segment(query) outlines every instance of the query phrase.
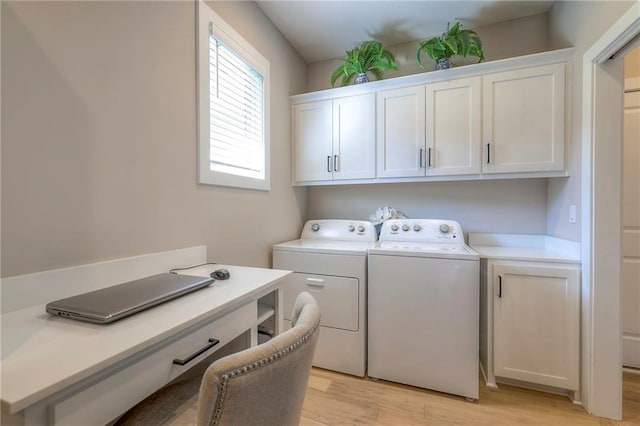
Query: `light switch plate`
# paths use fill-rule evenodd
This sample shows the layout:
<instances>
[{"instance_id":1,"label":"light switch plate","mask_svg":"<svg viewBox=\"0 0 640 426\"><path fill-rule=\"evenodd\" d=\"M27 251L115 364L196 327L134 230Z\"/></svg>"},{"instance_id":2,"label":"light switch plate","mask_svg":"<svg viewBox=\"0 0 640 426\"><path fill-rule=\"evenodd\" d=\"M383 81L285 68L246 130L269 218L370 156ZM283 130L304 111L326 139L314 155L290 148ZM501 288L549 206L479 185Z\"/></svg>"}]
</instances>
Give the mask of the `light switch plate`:
<instances>
[{"instance_id":1,"label":"light switch plate","mask_svg":"<svg viewBox=\"0 0 640 426\"><path fill-rule=\"evenodd\" d=\"M570 205L569 208L569 223L576 223L576 205Z\"/></svg>"}]
</instances>

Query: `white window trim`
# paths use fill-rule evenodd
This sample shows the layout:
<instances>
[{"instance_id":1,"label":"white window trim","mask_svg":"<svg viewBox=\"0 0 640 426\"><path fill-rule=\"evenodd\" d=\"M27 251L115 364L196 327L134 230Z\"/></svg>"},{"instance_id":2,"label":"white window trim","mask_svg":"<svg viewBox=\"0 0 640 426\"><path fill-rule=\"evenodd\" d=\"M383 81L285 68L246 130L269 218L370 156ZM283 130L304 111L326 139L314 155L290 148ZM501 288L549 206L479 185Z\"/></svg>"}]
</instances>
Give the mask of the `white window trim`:
<instances>
[{"instance_id":1,"label":"white window trim","mask_svg":"<svg viewBox=\"0 0 640 426\"><path fill-rule=\"evenodd\" d=\"M198 139L198 183L270 191L270 113L269 109L270 101L270 66L267 60L208 6L201 0L199 0L197 10L197 117ZM209 40L210 24L215 36L232 49L257 70L263 74L264 86L264 180L212 171L210 167L210 131L209 108L210 93L209 76Z\"/></svg>"}]
</instances>

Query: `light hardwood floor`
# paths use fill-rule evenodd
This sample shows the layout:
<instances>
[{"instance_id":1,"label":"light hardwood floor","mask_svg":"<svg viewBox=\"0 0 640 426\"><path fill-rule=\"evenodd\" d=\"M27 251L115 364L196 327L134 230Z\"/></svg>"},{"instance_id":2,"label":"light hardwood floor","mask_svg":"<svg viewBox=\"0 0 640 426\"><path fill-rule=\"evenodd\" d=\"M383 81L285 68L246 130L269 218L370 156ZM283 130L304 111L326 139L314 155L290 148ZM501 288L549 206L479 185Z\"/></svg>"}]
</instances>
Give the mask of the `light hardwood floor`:
<instances>
[{"instance_id":1,"label":"light hardwood floor","mask_svg":"<svg viewBox=\"0 0 640 426\"><path fill-rule=\"evenodd\" d=\"M480 398L475 402L467 402L464 398L393 383L381 380L363 379L313 367L304 404L301 426L362 425L404 426L423 425L477 425L481 426L518 425L577 425L640 425L640 375L624 373L624 396L623 419L620 423L587 415L582 407L571 403L566 397L537 392L501 384L497 391L486 388L481 379Z\"/></svg>"}]
</instances>

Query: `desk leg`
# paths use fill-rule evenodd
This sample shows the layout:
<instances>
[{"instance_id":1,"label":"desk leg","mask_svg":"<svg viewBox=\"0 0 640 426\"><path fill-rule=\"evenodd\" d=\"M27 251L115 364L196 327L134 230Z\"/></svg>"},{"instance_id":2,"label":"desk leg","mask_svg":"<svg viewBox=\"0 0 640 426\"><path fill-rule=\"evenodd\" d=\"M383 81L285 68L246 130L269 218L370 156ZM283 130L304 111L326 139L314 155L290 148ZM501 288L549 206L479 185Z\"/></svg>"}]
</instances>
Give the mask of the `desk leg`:
<instances>
[{"instance_id":1,"label":"desk leg","mask_svg":"<svg viewBox=\"0 0 640 426\"><path fill-rule=\"evenodd\" d=\"M250 332L250 347L254 347L258 345L258 327L259 326L255 325L251 327Z\"/></svg>"},{"instance_id":2,"label":"desk leg","mask_svg":"<svg viewBox=\"0 0 640 426\"><path fill-rule=\"evenodd\" d=\"M283 299L284 295L282 286L279 286L275 291L275 331L276 335L281 334L284 330L283 317L284 319L283 312L283 308L284 304Z\"/></svg>"}]
</instances>

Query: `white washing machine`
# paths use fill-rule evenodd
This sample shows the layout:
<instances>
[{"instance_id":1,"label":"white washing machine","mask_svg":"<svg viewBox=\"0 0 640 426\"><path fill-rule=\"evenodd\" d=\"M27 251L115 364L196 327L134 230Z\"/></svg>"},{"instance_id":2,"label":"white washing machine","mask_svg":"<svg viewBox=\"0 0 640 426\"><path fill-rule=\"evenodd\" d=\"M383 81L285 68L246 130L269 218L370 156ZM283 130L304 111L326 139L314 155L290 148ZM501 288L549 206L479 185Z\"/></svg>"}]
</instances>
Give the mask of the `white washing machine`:
<instances>
[{"instance_id":1,"label":"white washing machine","mask_svg":"<svg viewBox=\"0 0 640 426\"><path fill-rule=\"evenodd\" d=\"M478 399L479 392L479 255L465 244L461 227L457 222L448 220L402 219L384 222L378 243L369 250L368 313L368 376L463 396L470 400Z\"/></svg>"},{"instance_id":2,"label":"white washing machine","mask_svg":"<svg viewBox=\"0 0 640 426\"><path fill-rule=\"evenodd\" d=\"M290 328L290 317L295 299L300 292L307 291L313 295L319 304L321 312L321 328L313 364L319 367L363 377L366 370L366 305L367 283L367 252L376 240L375 228L370 222L346 220L310 220L305 225L299 240L273 245L273 268L295 271L284 285L284 329Z\"/></svg>"}]
</instances>

